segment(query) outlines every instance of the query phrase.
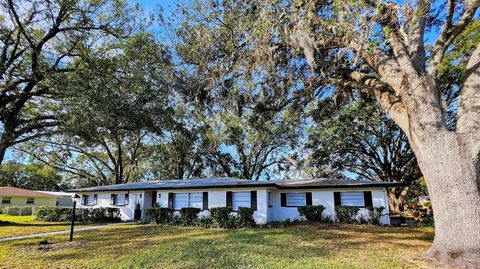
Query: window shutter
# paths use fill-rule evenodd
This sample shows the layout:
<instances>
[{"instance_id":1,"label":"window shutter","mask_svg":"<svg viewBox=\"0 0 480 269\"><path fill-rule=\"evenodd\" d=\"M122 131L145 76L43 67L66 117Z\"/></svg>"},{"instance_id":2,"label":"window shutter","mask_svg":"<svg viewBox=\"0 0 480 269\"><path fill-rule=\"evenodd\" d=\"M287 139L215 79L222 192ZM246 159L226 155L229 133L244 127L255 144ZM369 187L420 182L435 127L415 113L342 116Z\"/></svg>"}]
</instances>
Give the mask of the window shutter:
<instances>
[{"instance_id":1,"label":"window shutter","mask_svg":"<svg viewBox=\"0 0 480 269\"><path fill-rule=\"evenodd\" d=\"M373 207L372 196L372 195L371 191L364 191L364 201L365 207Z\"/></svg>"},{"instance_id":2,"label":"window shutter","mask_svg":"<svg viewBox=\"0 0 480 269\"><path fill-rule=\"evenodd\" d=\"M115 204L115 200L116 196L115 194L111 194L110 205L114 205Z\"/></svg>"},{"instance_id":3,"label":"window shutter","mask_svg":"<svg viewBox=\"0 0 480 269\"><path fill-rule=\"evenodd\" d=\"M125 196L125 200L124 204L127 205L129 204L129 193L126 193Z\"/></svg>"},{"instance_id":4,"label":"window shutter","mask_svg":"<svg viewBox=\"0 0 480 269\"><path fill-rule=\"evenodd\" d=\"M86 195L82 195L81 199L81 203L82 205L86 205Z\"/></svg>"},{"instance_id":5,"label":"window shutter","mask_svg":"<svg viewBox=\"0 0 480 269\"><path fill-rule=\"evenodd\" d=\"M231 191L227 191L226 194L226 207L232 207L232 193Z\"/></svg>"},{"instance_id":6,"label":"window shutter","mask_svg":"<svg viewBox=\"0 0 480 269\"><path fill-rule=\"evenodd\" d=\"M254 211L258 210L257 209L257 191L251 191L251 209Z\"/></svg>"},{"instance_id":7,"label":"window shutter","mask_svg":"<svg viewBox=\"0 0 480 269\"><path fill-rule=\"evenodd\" d=\"M203 192L203 210L208 210L208 192Z\"/></svg>"},{"instance_id":8,"label":"window shutter","mask_svg":"<svg viewBox=\"0 0 480 269\"><path fill-rule=\"evenodd\" d=\"M94 205L97 205L97 194L94 194Z\"/></svg>"},{"instance_id":9,"label":"window shutter","mask_svg":"<svg viewBox=\"0 0 480 269\"><path fill-rule=\"evenodd\" d=\"M337 206L341 206L341 193L339 192L334 192L334 205Z\"/></svg>"},{"instance_id":10,"label":"window shutter","mask_svg":"<svg viewBox=\"0 0 480 269\"><path fill-rule=\"evenodd\" d=\"M173 208L174 206L174 193L168 193L168 206L169 208Z\"/></svg>"},{"instance_id":11,"label":"window shutter","mask_svg":"<svg viewBox=\"0 0 480 269\"><path fill-rule=\"evenodd\" d=\"M286 193L281 193L281 207L285 207L287 206L287 202Z\"/></svg>"},{"instance_id":12,"label":"window shutter","mask_svg":"<svg viewBox=\"0 0 480 269\"><path fill-rule=\"evenodd\" d=\"M306 192L306 205L312 205L312 193L310 192Z\"/></svg>"}]
</instances>

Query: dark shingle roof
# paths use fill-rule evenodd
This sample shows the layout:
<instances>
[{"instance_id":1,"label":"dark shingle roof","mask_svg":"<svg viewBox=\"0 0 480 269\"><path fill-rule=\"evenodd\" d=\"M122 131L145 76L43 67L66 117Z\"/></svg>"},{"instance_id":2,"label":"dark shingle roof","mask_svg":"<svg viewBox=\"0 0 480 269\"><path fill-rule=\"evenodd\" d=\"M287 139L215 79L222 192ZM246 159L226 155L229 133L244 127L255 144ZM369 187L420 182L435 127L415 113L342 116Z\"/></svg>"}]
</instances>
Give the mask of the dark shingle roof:
<instances>
[{"instance_id":1,"label":"dark shingle roof","mask_svg":"<svg viewBox=\"0 0 480 269\"><path fill-rule=\"evenodd\" d=\"M363 187L393 187L400 186L402 183L394 183L370 181L335 179L328 179L322 178L298 180L282 180L260 181L256 181L234 178L204 178L200 179L168 180L151 181L112 185L96 187L76 189L70 191L75 192L118 191L145 190L158 190L181 189L194 189L217 188L253 187L273 187L281 189L300 188L340 188L344 187L348 188Z\"/></svg>"}]
</instances>

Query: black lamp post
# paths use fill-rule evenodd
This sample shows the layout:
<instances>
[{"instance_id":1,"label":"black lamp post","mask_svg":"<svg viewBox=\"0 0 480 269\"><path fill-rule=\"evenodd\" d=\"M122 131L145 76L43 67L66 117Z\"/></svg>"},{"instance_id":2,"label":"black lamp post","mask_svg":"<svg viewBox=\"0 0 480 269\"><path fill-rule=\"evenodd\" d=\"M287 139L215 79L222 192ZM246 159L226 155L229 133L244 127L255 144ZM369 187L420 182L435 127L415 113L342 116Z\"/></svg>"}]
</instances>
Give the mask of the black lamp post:
<instances>
[{"instance_id":1,"label":"black lamp post","mask_svg":"<svg viewBox=\"0 0 480 269\"><path fill-rule=\"evenodd\" d=\"M70 239L70 241L74 241L73 240L74 224L75 220L76 201L76 199L80 198L81 197L77 194L74 195L73 207L71 221Z\"/></svg>"}]
</instances>

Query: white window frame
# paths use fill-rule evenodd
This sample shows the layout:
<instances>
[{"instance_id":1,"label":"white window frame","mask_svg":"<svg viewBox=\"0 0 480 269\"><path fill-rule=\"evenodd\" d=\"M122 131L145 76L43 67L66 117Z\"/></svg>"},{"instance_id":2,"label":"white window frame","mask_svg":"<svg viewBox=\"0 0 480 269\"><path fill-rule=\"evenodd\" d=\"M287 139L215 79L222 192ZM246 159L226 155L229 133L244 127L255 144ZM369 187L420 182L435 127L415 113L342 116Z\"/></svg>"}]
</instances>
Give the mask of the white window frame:
<instances>
[{"instance_id":1,"label":"white window frame","mask_svg":"<svg viewBox=\"0 0 480 269\"><path fill-rule=\"evenodd\" d=\"M202 210L203 208L203 192L192 192L190 193L174 193L174 202L173 206L175 210L180 210L180 209L185 207L190 208L198 208ZM186 206L178 207L177 208L177 204L178 198L177 200L178 195L186 195ZM200 197L199 200L194 200L195 195L196 196Z\"/></svg>"},{"instance_id":2,"label":"white window frame","mask_svg":"<svg viewBox=\"0 0 480 269\"><path fill-rule=\"evenodd\" d=\"M287 192L286 195L286 206L289 207L293 207L306 206L306 192ZM293 200L293 197L291 197L295 195L301 195L303 196L303 200L302 203L299 203L293 204L291 200ZM295 197L296 200L298 200L298 197Z\"/></svg>"},{"instance_id":3,"label":"white window frame","mask_svg":"<svg viewBox=\"0 0 480 269\"><path fill-rule=\"evenodd\" d=\"M232 210L234 211L238 211L238 208L242 207L247 208L251 208L251 192L249 191L240 191L238 192L232 192Z\"/></svg>"},{"instance_id":4,"label":"white window frame","mask_svg":"<svg viewBox=\"0 0 480 269\"><path fill-rule=\"evenodd\" d=\"M27 204L35 204L35 198L33 197L28 197L26 203ZM30 201L32 202L29 202Z\"/></svg>"},{"instance_id":5,"label":"white window frame","mask_svg":"<svg viewBox=\"0 0 480 269\"><path fill-rule=\"evenodd\" d=\"M340 205L343 206L350 206L361 207L365 207L365 205L364 192L341 192L340 195ZM343 201L345 200L348 198L349 201ZM357 200L352 200L355 198Z\"/></svg>"}]
</instances>

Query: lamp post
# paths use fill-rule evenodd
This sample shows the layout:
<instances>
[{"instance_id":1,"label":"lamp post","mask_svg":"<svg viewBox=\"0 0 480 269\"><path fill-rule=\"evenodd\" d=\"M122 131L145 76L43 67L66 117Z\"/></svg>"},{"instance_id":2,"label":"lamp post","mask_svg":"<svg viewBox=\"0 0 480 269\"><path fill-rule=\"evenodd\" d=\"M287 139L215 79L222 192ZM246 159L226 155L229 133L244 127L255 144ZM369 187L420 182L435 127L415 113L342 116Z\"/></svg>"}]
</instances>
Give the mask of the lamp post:
<instances>
[{"instance_id":1,"label":"lamp post","mask_svg":"<svg viewBox=\"0 0 480 269\"><path fill-rule=\"evenodd\" d=\"M75 220L76 201L76 199L80 198L81 197L77 194L74 195L73 207L71 221L70 239L70 241L74 241L73 240L74 224Z\"/></svg>"}]
</instances>

